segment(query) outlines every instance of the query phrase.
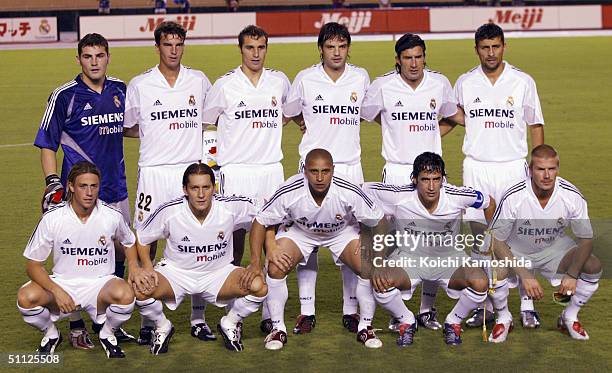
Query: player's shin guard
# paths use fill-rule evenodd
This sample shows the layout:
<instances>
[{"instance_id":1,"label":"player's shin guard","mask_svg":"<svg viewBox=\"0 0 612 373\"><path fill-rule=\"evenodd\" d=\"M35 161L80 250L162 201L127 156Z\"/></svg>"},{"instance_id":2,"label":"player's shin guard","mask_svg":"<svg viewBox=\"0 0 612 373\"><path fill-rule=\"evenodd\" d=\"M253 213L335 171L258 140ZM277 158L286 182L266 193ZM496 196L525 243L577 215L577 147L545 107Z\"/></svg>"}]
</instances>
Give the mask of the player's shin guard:
<instances>
[{"instance_id":1,"label":"player's shin guard","mask_svg":"<svg viewBox=\"0 0 612 373\"><path fill-rule=\"evenodd\" d=\"M585 305L598 288L599 284L599 280L602 274L602 272L594 274L589 274L581 273L577 281L576 292L571 298L570 302L566 307L563 314L563 318L568 321L578 321L578 312L580 311L581 307Z\"/></svg>"},{"instance_id":2,"label":"player's shin guard","mask_svg":"<svg viewBox=\"0 0 612 373\"><path fill-rule=\"evenodd\" d=\"M462 290L461 295L459 299L454 307L447 316L445 322L449 324L461 324L462 320L468 315L470 311L476 308L480 304L485 301L488 292L479 292L469 287Z\"/></svg>"},{"instance_id":3,"label":"player's shin guard","mask_svg":"<svg viewBox=\"0 0 612 373\"><path fill-rule=\"evenodd\" d=\"M141 301L136 301L135 303L138 308L142 318L142 326L153 326L153 325L157 328L168 326L169 322L165 316L163 312L163 306L161 301L151 298Z\"/></svg>"},{"instance_id":4,"label":"player's shin guard","mask_svg":"<svg viewBox=\"0 0 612 373\"><path fill-rule=\"evenodd\" d=\"M234 326L250 315L256 312L262 304L266 297L258 297L251 295L247 295L244 297L242 297L235 300L230 310L227 314L227 318Z\"/></svg>"},{"instance_id":5,"label":"player's shin guard","mask_svg":"<svg viewBox=\"0 0 612 373\"><path fill-rule=\"evenodd\" d=\"M46 333L45 335L49 338L58 338L59 332L55 326L51 319L51 315L49 309L45 307L39 306L32 308L24 308L18 305L17 306L23 317L24 321L29 325L41 331Z\"/></svg>"},{"instance_id":6,"label":"player's shin guard","mask_svg":"<svg viewBox=\"0 0 612 373\"><path fill-rule=\"evenodd\" d=\"M434 307L436 297L438 288L438 283L434 281L423 280L422 285L422 293L419 313L424 313L432 310Z\"/></svg>"},{"instance_id":7,"label":"player's shin guard","mask_svg":"<svg viewBox=\"0 0 612 373\"><path fill-rule=\"evenodd\" d=\"M358 313L358 302L356 296L356 291L358 279L356 274L346 265L342 265L341 270L343 282L343 315L350 315Z\"/></svg>"},{"instance_id":8,"label":"player's shin guard","mask_svg":"<svg viewBox=\"0 0 612 373\"><path fill-rule=\"evenodd\" d=\"M273 327L275 329L281 330L286 333L287 329L284 320L284 310L286 302L288 298L288 291L286 281L287 277L286 276L282 279L274 279L267 275L266 280L268 288L267 302Z\"/></svg>"},{"instance_id":9,"label":"player's shin guard","mask_svg":"<svg viewBox=\"0 0 612 373\"><path fill-rule=\"evenodd\" d=\"M191 322L191 326L194 326L198 324L205 323L205 311L207 303L202 296L198 294L191 295L191 316L190 320Z\"/></svg>"},{"instance_id":10,"label":"player's shin guard","mask_svg":"<svg viewBox=\"0 0 612 373\"><path fill-rule=\"evenodd\" d=\"M520 298L521 299L520 308L521 311L533 311L534 309L534 305L533 301L527 294L520 280L519 281L519 286L518 286Z\"/></svg>"},{"instance_id":11,"label":"player's shin guard","mask_svg":"<svg viewBox=\"0 0 612 373\"><path fill-rule=\"evenodd\" d=\"M369 326L371 326L372 322L375 312L376 304L374 299L373 290L369 279L364 279L358 276L358 282L356 292L356 296L359 304L360 314L360 318L358 327L358 331L365 329Z\"/></svg>"},{"instance_id":12,"label":"player's shin guard","mask_svg":"<svg viewBox=\"0 0 612 373\"><path fill-rule=\"evenodd\" d=\"M497 323L504 323L512 321L512 316L508 308L508 304L509 288L507 279L504 279L497 282L494 293L489 297L493 300L492 301L494 308L497 313ZM489 309L486 310L489 312Z\"/></svg>"},{"instance_id":13,"label":"player's shin guard","mask_svg":"<svg viewBox=\"0 0 612 373\"><path fill-rule=\"evenodd\" d=\"M300 314L303 315L315 315L315 293L318 268L318 253L313 251L305 265L298 265L296 270L297 272L297 279L299 296L301 309Z\"/></svg>"},{"instance_id":14,"label":"player's shin guard","mask_svg":"<svg viewBox=\"0 0 612 373\"><path fill-rule=\"evenodd\" d=\"M135 306L135 302L134 301L129 304L125 305L117 304L112 304L107 307L106 312L106 321L103 327L100 331L99 336L100 339L106 339L112 336L114 336L114 332L120 328L122 324L126 322L130 318Z\"/></svg>"},{"instance_id":15,"label":"player's shin guard","mask_svg":"<svg viewBox=\"0 0 612 373\"><path fill-rule=\"evenodd\" d=\"M406 306L402 298L400 290L396 288L392 288L383 293L372 292L377 303L384 309L394 318L398 320L400 324L409 324L411 325L415 323L415 319L414 315Z\"/></svg>"}]
</instances>

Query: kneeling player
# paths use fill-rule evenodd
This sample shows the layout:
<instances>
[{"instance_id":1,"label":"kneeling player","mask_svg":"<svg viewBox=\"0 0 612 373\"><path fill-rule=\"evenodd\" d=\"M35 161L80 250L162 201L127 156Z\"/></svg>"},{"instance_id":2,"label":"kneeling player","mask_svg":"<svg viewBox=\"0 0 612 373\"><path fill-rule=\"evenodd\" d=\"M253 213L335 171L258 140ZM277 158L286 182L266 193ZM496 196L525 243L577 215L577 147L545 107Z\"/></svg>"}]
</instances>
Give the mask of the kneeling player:
<instances>
[{"instance_id":1,"label":"kneeling player","mask_svg":"<svg viewBox=\"0 0 612 373\"><path fill-rule=\"evenodd\" d=\"M481 268L461 267L462 259L467 257L458 244L463 241L458 240L462 214L464 209L471 207L485 210L485 217L492 217L495 207L495 203L492 198L470 188L453 186L444 183L445 166L441 157L435 153L425 152L415 158L411 177L412 185L396 186L379 183L366 183L364 189L394 222L394 228L399 232L415 239L406 242L400 241L397 248L388 258L396 263L407 263L403 266L384 266L382 260L373 263L375 268L371 278L377 302L381 304L400 304L402 300L400 290L414 290L419 283L426 281L436 282L447 291L448 296L459 300L446 318L443 330L445 340L448 345L456 345L461 343L461 323L470 311L486 299L488 282L486 275ZM405 346L412 344L416 328L414 316L411 312L408 317L400 321L398 345Z\"/></svg>"},{"instance_id":2,"label":"kneeling player","mask_svg":"<svg viewBox=\"0 0 612 373\"><path fill-rule=\"evenodd\" d=\"M256 212L252 200L242 197L224 197L215 194L215 178L211 167L200 163L193 163L185 171L183 177L184 196L161 205L142 225L137 231L139 256L144 269L133 276L142 317L154 322L156 327L151 344L151 354L167 353L170 339L174 332L173 326L163 313L161 307L150 307L141 303L151 298L163 300L171 310L175 310L187 295L199 295L209 303L224 306L235 299L228 314L221 319L218 328L228 349L238 351L243 350L241 335L242 320L257 310L265 298L267 289L259 266L251 266L247 269L232 264L233 254L232 234L236 229L249 228ZM149 255L150 244L160 239L167 239L164 258L153 268Z\"/></svg>"},{"instance_id":3,"label":"kneeling player","mask_svg":"<svg viewBox=\"0 0 612 373\"><path fill-rule=\"evenodd\" d=\"M537 300L543 298L543 289L532 273L536 271L549 280L553 286L560 286L555 295L564 298L568 303L558 320L558 326L560 330L569 334L573 339L584 340L590 339L587 333L582 327L577 316L580 309L591 297L597 289L603 268L598 258L592 255L593 232L588 215L587 202L575 186L557 175L559 170L559 158L557 152L549 145L543 144L534 148L531 153L530 178L513 186L503 197L495 213L491 231L495 240L494 251L499 258L516 258L518 266L524 261L527 266L513 268L529 296ZM508 287L508 280L502 275L493 295L493 303L498 314L498 318L488 341L497 343L505 341L512 327L512 316L507 307ZM577 242L565 235L564 230L569 225L577 238Z\"/></svg>"},{"instance_id":4,"label":"kneeling player","mask_svg":"<svg viewBox=\"0 0 612 373\"><path fill-rule=\"evenodd\" d=\"M82 161L75 163L68 176L69 201L60 204L45 213L29 241L23 256L28 257L27 272L32 281L19 288L17 305L26 323L45 333L37 352L43 354L53 354L63 339L54 322L77 310L85 310L95 322L104 325L98 336L108 358L121 358L125 357L113 333L131 316L134 305L134 294L127 282L113 275L115 263L114 239L134 251L135 238L119 211L98 200L100 173L92 163ZM53 273L50 277L44 267L44 262L52 252L54 260Z\"/></svg>"},{"instance_id":5,"label":"kneeling player","mask_svg":"<svg viewBox=\"0 0 612 373\"><path fill-rule=\"evenodd\" d=\"M265 348L273 350L281 349L287 341L286 326L284 320L284 310L288 295L286 280L288 273L300 263L306 263L316 247L329 247L337 265L345 264L359 277L361 270L360 223L370 226L376 226L383 217L383 213L363 192L358 186L334 175L334 167L331 153L322 149L313 149L306 155L304 173L295 175L287 180L275 193L259 212L253 226L250 240L253 248L261 247L265 240L268 266L266 283L269 287L268 305L273 328L265 340ZM372 319L362 319L359 325L358 339L369 347L380 347L381 343L375 336L370 324ZM375 307L370 282L361 278L357 290L357 296L360 307ZM277 224L282 224L275 235L275 228Z\"/></svg>"}]
</instances>

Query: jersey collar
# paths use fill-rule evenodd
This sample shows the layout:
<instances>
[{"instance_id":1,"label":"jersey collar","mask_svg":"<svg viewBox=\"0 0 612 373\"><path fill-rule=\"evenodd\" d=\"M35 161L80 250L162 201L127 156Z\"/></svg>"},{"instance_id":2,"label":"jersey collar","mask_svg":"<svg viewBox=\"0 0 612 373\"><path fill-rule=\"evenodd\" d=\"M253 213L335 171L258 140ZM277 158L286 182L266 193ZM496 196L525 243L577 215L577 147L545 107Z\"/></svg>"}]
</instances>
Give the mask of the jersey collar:
<instances>
[{"instance_id":1,"label":"jersey collar","mask_svg":"<svg viewBox=\"0 0 612 373\"><path fill-rule=\"evenodd\" d=\"M310 200L312 204L318 208L322 208L331 195L336 193L336 186L334 185L333 178L328 191L321 204L322 205L318 205L314 199L314 198L310 190L310 189L307 177L303 174L303 180L305 187L306 193L308 197L306 197Z\"/></svg>"},{"instance_id":2,"label":"jersey collar","mask_svg":"<svg viewBox=\"0 0 612 373\"><path fill-rule=\"evenodd\" d=\"M84 222L78 217L76 213L73 209L70 201L67 201L66 204L70 214L79 224L86 225L97 215L99 209L100 203L101 203L99 197L96 203L96 204L86 222Z\"/></svg>"},{"instance_id":3,"label":"jersey collar","mask_svg":"<svg viewBox=\"0 0 612 373\"><path fill-rule=\"evenodd\" d=\"M184 207L186 213L194 223L195 223L199 226L205 226L212 216L216 206L215 199L213 194L211 202L211 207L207 215L202 223L197 219L191 210L189 204L187 197L188 196L184 196L182 202L183 200L183 209Z\"/></svg>"},{"instance_id":4,"label":"jersey collar","mask_svg":"<svg viewBox=\"0 0 612 373\"><path fill-rule=\"evenodd\" d=\"M79 73L74 80L76 81L78 85L82 86L84 88L89 92L94 94L99 95L103 94L107 87L110 83L110 81L106 75L103 86L101 94L92 89L84 82L82 78L81 73Z\"/></svg>"},{"instance_id":5,"label":"jersey collar","mask_svg":"<svg viewBox=\"0 0 612 373\"><path fill-rule=\"evenodd\" d=\"M558 191L560 187L559 186L559 177L556 177L555 181L554 186L553 192L545 207L542 208L542 207L533 189L532 184L532 179L530 176L526 181L526 187L528 191L530 196L533 200L536 205L539 209L544 210L548 209L553 203L557 196Z\"/></svg>"},{"instance_id":6,"label":"jersey collar","mask_svg":"<svg viewBox=\"0 0 612 373\"><path fill-rule=\"evenodd\" d=\"M399 80L401 85L412 92L416 92L420 90L424 87L426 83L429 78L429 73L427 69L424 69L424 74L423 78L419 84L416 89L414 89L402 78L401 73L400 73L396 71L396 79L398 79Z\"/></svg>"},{"instance_id":7,"label":"jersey collar","mask_svg":"<svg viewBox=\"0 0 612 373\"><path fill-rule=\"evenodd\" d=\"M168 89L176 89L179 84L181 84L181 81L184 74L185 67L181 64L180 63L179 73L175 82L174 87L171 87L166 79L159 69L159 64L157 64L154 68L155 73L157 74L159 78Z\"/></svg>"},{"instance_id":8,"label":"jersey collar","mask_svg":"<svg viewBox=\"0 0 612 373\"><path fill-rule=\"evenodd\" d=\"M249 86L254 88L257 89L262 86L263 82L264 79L267 74L267 72L265 68L263 68L262 73L258 81L256 86L253 85L251 81L246 75L241 68L242 64L236 68L237 73L245 82Z\"/></svg>"},{"instance_id":9,"label":"jersey collar","mask_svg":"<svg viewBox=\"0 0 612 373\"><path fill-rule=\"evenodd\" d=\"M478 70L483 79L484 79L489 86L493 87L499 84L507 75L511 74L512 67L507 61L503 60L502 63L504 64L504 68L502 72L496 81L495 85L491 84L491 82L484 72L481 65L478 66Z\"/></svg>"},{"instance_id":10,"label":"jersey collar","mask_svg":"<svg viewBox=\"0 0 612 373\"><path fill-rule=\"evenodd\" d=\"M323 77L323 78L329 82L335 85L340 83L348 74L350 69L351 69L351 65L347 62L345 65L345 68L343 72L339 78L334 82L324 69L323 67L323 63L322 62L317 65L318 70Z\"/></svg>"}]
</instances>

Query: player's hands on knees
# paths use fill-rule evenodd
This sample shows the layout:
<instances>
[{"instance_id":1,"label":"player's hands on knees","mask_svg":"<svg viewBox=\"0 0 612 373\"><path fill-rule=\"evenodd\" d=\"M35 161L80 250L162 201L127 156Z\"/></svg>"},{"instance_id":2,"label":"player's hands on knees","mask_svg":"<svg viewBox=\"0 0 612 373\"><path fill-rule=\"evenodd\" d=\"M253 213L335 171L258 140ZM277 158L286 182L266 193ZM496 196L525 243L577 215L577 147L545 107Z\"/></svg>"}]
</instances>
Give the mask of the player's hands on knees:
<instances>
[{"instance_id":1,"label":"player's hands on knees","mask_svg":"<svg viewBox=\"0 0 612 373\"><path fill-rule=\"evenodd\" d=\"M267 257L268 261L274 264L280 269L286 273L287 273L291 270L293 262L291 257L288 253L284 252L275 244L272 244L268 249Z\"/></svg>"},{"instance_id":2,"label":"player's hands on knees","mask_svg":"<svg viewBox=\"0 0 612 373\"><path fill-rule=\"evenodd\" d=\"M63 313L71 313L76 310L76 305L73 300L71 296L60 287L59 286L51 291L54 297L56 303L59 309Z\"/></svg>"},{"instance_id":3,"label":"player's hands on knees","mask_svg":"<svg viewBox=\"0 0 612 373\"><path fill-rule=\"evenodd\" d=\"M381 293L386 291L390 288L393 287L393 283L388 273L385 269L377 268L373 270L371 282L373 287L376 292Z\"/></svg>"},{"instance_id":4,"label":"player's hands on knees","mask_svg":"<svg viewBox=\"0 0 612 373\"><path fill-rule=\"evenodd\" d=\"M558 291L561 294L569 296L575 294L576 290L577 280L565 274L561 281L561 284Z\"/></svg>"},{"instance_id":5,"label":"player's hands on knees","mask_svg":"<svg viewBox=\"0 0 612 373\"><path fill-rule=\"evenodd\" d=\"M249 264L245 269L242 274L239 280L239 285L241 289L247 290L251 290L251 284L254 279L259 276L263 279L264 279L263 273L259 265Z\"/></svg>"},{"instance_id":6,"label":"player's hands on knees","mask_svg":"<svg viewBox=\"0 0 612 373\"><path fill-rule=\"evenodd\" d=\"M522 284L526 292L529 297L535 300L539 300L543 298L544 294L544 290L537 280L533 276L528 278L521 278Z\"/></svg>"},{"instance_id":7,"label":"player's hands on knees","mask_svg":"<svg viewBox=\"0 0 612 373\"><path fill-rule=\"evenodd\" d=\"M151 271L147 272L141 268L137 268L132 272L131 270L128 277L129 282L135 290L143 294L148 295L156 288L157 284L157 276L155 271Z\"/></svg>"}]
</instances>

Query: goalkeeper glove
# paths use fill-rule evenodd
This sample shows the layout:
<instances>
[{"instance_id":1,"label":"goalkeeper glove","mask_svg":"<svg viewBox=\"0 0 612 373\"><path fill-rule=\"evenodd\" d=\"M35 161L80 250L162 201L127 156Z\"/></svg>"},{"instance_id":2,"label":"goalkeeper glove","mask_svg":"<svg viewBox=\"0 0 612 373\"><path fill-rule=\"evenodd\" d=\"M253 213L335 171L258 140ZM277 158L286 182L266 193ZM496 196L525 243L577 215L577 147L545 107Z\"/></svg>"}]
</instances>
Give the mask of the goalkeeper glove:
<instances>
[{"instance_id":1,"label":"goalkeeper glove","mask_svg":"<svg viewBox=\"0 0 612 373\"><path fill-rule=\"evenodd\" d=\"M51 174L45 178L46 185L43 196L41 204L42 212L45 213L49 208L62 202L64 195L64 188L61 183L59 176L55 174Z\"/></svg>"}]
</instances>

